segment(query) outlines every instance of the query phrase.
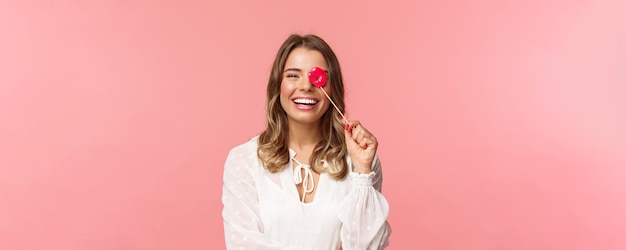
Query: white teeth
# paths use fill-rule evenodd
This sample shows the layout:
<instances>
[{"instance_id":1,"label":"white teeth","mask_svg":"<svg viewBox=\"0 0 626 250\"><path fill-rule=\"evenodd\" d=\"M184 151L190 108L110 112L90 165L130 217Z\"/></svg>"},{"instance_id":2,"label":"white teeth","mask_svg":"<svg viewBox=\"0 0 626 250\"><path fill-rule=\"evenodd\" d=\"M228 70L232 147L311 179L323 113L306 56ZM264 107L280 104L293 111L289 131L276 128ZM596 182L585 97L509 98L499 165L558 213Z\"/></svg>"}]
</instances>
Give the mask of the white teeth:
<instances>
[{"instance_id":1,"label":"white teeth","mask_svg":"<svg viewBox=\"0 0 626 250\"><path fill-rule=\"evenodd\" d=\"M298 104L307 104L312 105L317 103L317 101L311 99L297 98L299 99L295 99L294 102Z\"/></svg>"}]
</instances>

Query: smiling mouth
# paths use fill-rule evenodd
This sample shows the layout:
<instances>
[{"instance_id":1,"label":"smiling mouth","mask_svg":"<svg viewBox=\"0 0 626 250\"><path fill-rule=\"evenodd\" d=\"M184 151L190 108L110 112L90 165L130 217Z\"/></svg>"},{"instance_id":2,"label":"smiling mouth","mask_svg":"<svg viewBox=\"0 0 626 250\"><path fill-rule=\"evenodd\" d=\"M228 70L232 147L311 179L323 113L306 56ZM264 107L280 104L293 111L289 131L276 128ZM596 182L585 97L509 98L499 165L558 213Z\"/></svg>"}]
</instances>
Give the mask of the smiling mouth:
<instances>
[{"instance_id":1,"label":"smiling mouth","mask_svg":"<svg viewBox=\"0 0 626 250\"><path fill-rule=\"evenodd\" d=\"M312 106L317 104L318 102L317 100L304 98L295 98L297 99L293 99L293 102L299 105L307 105Z\"/></svg>"}]
</instances>

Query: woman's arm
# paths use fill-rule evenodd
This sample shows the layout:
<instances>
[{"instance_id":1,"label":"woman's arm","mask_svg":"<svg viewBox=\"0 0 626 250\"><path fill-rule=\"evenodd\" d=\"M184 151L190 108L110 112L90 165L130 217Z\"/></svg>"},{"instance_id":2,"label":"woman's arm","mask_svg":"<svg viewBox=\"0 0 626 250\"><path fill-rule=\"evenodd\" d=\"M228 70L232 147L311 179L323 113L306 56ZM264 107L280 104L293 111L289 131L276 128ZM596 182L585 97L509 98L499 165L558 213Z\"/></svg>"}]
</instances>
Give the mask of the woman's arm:
<instances>
[{"instance_id":1,"label":"woman's arm","mask_svg":"<svg viewBox=\"0 0 626 250\"><path fill-rule=\"evenodd\" d=\"M249 145L243 145L235 148L231 150L227 158L224 169L222 201L224 207L222 213L224 224L225 241L227 249L286 249L277 242L269 238L263 234L263 225L259 215L259 207L253 169L257 160L255 152L251 154L249 149L244 148Z\"/></svg>"},{"instance_id":2,"label":"woman's arm","mask_svg":"<svg viewBox=\"0 0 626 250\"><path fill-rule=\"evenodd\" d=\"M346 127L345 135L347 150L350 157L349 167L353 170L348 177L352 183L352 189L339 217L342 222L341 235L343 249L382 249L388 245L388 239L391 232L389 225L386 221L389 211L389 205L381 192L382 182L382 171L380 162L376 154L378 143L377 138L357 121L349 121Z\"/></svg>"}]
</instances>

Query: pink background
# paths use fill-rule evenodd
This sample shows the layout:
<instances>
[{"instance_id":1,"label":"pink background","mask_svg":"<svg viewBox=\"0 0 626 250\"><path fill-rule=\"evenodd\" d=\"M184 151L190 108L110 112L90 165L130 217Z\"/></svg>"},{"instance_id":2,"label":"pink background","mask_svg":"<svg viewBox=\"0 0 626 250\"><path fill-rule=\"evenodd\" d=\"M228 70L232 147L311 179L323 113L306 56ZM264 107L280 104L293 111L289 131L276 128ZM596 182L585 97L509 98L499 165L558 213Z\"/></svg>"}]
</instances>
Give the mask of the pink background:
<instances>
[{"instance_id":1,"label":"pink background","mask_svg":"<svg viewBox=\"0 0 626 250\"><path fill-rule=\"evenodd\" d=\"M292 32L321 34L332 46L341 61L347 86L348 118L360 120L379 138L385 177L383 192L391 203L391 249L626 249L626 2L617 0L533 1L237 1L1 1L0 6L0 249L219 249L224 247L220 202L223 164L228 150L262 131L264 124L264 91L272 60L282 41Z\"/></svg>"}]
</instances>

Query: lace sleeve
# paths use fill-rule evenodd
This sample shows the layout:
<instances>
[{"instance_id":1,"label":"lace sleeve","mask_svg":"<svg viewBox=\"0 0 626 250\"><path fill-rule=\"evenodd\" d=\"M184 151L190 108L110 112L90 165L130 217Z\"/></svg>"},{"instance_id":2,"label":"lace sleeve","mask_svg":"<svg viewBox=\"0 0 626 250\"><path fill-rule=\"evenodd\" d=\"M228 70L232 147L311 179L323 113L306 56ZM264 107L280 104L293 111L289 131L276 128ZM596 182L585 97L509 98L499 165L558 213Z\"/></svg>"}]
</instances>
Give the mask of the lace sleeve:
<instances>
[{"instance_id":1,"label":"lace sleeve","mask_svg":"<svg viewBox=\"0 0 626 250\"><path fill-rule=\"evenodd\" d=\"M351 172L349 177L352 183L352 188L348 198L343 205L339 217L342 222L341 234L342 248L346 250L357 249L384 249L389 243L389 237L391 233L391 229L386 220L389 213L389 205L381 192L382 184L382 171L380 162L377 155L372 166L372 171L368 174L360 174Z\"/></svg>"}]
</instances>

